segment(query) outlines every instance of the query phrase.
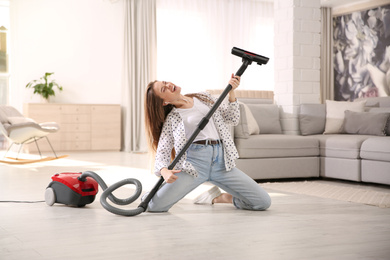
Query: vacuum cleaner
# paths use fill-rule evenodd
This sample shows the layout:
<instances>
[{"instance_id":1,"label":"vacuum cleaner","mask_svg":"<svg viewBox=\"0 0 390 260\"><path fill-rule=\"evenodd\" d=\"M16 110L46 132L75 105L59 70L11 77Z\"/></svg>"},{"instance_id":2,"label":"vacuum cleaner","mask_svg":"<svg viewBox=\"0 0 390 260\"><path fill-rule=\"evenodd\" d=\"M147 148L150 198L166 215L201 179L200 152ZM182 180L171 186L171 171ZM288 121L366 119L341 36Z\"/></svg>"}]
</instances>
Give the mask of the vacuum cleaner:
<instances>
[{"instance_id":1,"label":"vacuum cleaner","mask_svg":"<svg viewBox=\"0 0 390 260\"><path fill-rule=\"evenodd\" d=\"M91 171L86 171L82 173L58 173L52 176L52 180L46 189L45 194L45 201L50 207L56 203L79 207L82 207L93 202L98 191L98 186L102 186L103 192L100 198L100 202L105 209L114 214L125 216L135 216L146 211L150 201L164 182L162 176L149 193L135 209L128 210L115 207L107 202L107 198L113 203L119 205L127 205L135 201L140 195L142 191L142 184L137 179L131 178L125 179L114 184L108 187L99 175ZM200 122L197 127L180 152L176 156L168 167L169 171L173 169L177 163L187 150L201 130L207 125L210 119L232 88L230 84L228 85L206 115ZM231 53L242 58L242 64L235 76L242 76L248 66L255 62L259 65L267 64L269 58L234 47ZM125 199L119 199L112 194L115 190L127 184L135 185L135 191L133 195Z\"/></svg>"}]
</instances>

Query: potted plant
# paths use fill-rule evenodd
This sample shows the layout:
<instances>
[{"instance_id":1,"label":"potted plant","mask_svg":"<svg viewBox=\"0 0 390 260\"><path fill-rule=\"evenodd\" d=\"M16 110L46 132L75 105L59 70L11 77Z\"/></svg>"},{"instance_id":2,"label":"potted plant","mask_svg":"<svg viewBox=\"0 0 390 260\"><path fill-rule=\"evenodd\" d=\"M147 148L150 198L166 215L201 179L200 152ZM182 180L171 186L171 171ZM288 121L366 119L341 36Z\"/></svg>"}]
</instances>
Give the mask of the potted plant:
<instances>
[{"instance_id":1,"label":"potted plant","mask_svg":"<svg viewBox=\"0 0 390 260\"><path fill-rule=\"evenodd\" d=\"M50 73L46 72L45 75L38 80L34 80L30 82L26 85L26 88L33 88L34 90L33 94L39 94L44 100L49 101L49 97L51 96L55 96L55 92L53 88L57 87L60 92L64 89L54 80L49 81L49 77L55 73Z\"/></svg>"}]
</instances>

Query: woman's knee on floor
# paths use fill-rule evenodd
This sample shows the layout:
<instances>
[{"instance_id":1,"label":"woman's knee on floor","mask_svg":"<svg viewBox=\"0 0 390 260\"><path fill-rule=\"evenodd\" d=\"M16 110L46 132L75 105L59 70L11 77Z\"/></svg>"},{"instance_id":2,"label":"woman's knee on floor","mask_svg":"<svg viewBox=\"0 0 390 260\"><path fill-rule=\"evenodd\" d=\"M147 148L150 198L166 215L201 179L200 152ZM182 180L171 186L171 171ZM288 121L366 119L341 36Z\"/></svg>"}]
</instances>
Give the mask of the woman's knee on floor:
<instances>
[{"instance_id":1,"label":"woman's knee on floor","mask_svg":"<svg viewBox=\"0 0 390 260\"><path fill-rule=\"evenodd\" d=\"M149 202L146 210L149 212L166 212L168 211L170 207L163 206L162 203L156 203L156 201L152 198ZM148 195L150 193L148 192L142 196L141 201L144 201Z\"/></svg>"},{"instance_id":2,"label":"woman's knee on floor","mask_svg":"<svg viewBox=\"0 0 390 260\"><path fill-rule=\"evenodd\" d=\"M237 198L233 198L233 204L234 204L236 208L241 209L249 210L262 211L268 209L271 205L271 199L268 193L264 193L257 197L251 199L250 202L245 201Z\"/></svg>"},{"instance_id":3,"label":"woman's knee on floor","mask_svg":"<svg viewBox=\"0 0 390 260\"><path fill-rule=\"evenodd\" d=\"M271 199L269 195L270 194L267 194L262 196L260 201L254 206L253 205L253 210L264 210L268 209L271 205Z\"/></svg>"}]
</instances>

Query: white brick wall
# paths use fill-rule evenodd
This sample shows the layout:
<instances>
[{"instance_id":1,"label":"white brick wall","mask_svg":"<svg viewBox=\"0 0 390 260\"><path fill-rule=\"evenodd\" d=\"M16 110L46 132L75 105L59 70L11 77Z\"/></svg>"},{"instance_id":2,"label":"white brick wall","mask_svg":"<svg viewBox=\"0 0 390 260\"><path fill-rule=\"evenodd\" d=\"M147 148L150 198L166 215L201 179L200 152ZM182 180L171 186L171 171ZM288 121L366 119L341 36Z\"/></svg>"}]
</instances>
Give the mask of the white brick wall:
<instances>
[{"instance_id":1,"label":"white brick wall","mask_svg":"<svg viewBox=\"0 0 390 260\"><path fill-rule=\"evenodd\" d=\"M289 134L298 134L299 130L298 119L299 105L303 103L320 103L320 29L321 25L320 16L320 0L274 0L275 46L275 102L281 107L281 120L284 133Z\"/></svg>"}]
</instances>

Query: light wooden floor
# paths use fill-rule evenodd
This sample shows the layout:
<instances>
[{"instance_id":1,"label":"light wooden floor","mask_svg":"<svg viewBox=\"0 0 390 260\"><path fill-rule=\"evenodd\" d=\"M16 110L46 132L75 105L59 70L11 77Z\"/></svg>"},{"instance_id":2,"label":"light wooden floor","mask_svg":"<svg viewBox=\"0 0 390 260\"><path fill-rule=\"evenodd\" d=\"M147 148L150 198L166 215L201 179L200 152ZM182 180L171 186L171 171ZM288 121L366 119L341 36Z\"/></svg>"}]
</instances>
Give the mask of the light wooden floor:
<instances>
[{"instance_id":1,"label":"light wooden floor","mask_svg":"<svg viewBox=\"0 0 390 260\"><path fill-rule=\"evenodd\" d=\"M0 260L15 259L19 260L50 259L178 259L282 259L390 259L390 210L369 206L301 195L283 194L269 190L273 201L271 208L264 212L238 211L231 205L200 206L192 204L192 198L209 187L206 183L173 207L168 214L144 213L135 217L124 217L111 214L100 205L98 195L95 202L83 208L74 208L56 204L50 207L43 203L30 204L0 203ZM128 177L137 177L143 184L145 190L149 190L158 179L150 173L147 155L112 152L71 153L68 158L45 163L19 166L0 165L0 200L42 200L45 189L54 173L91 170L97 172L109 184ZM131 187L125 187L118 194L123 195L133 191ZM136 201L131 207L138 205Z\"/></svg>"}]
</instances>

